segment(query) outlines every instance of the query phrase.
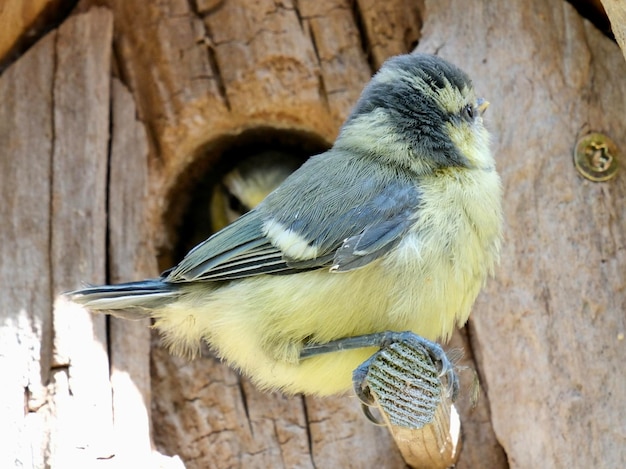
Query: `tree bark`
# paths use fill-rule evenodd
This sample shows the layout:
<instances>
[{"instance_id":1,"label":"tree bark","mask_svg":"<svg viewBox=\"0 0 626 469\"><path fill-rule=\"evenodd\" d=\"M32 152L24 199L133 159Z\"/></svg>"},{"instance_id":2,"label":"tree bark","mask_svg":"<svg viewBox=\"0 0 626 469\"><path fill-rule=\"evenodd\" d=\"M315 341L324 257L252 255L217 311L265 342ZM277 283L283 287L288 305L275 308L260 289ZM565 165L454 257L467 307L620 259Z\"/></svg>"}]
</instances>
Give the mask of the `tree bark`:
<instances>
[{"instance_id":1,"label":"tree bark","mask_svg":"<svg viewBox=\"0 0 626 469\"><path fill-rule=\"evenodd\" d=\"M626 382L619 372L626 358L623 336L626 329L624 285L624 219L622 203L626 181L624 171L605 183L592 183L578 174L572 161L577 139L591 131L601 131L614 139L622 150L626 144L623 111L626 105L626 65L617 46L580 18L570 5L536 1L494 11L493 4L483 0L459 16L452 2L428 2L421 51L437 52L462 65L475 79L477 88L491 103L486 124L493 130L498 167L503 180L507 226L501 266L475 306L470 325L472 343L488 395L494 429L512 467L619 467L623 462L623 412L626 402ZM432 14L437 23L427 21Z\"/></svg>"},{"instance_id":2,"label":"tree bark","mask_svg":"<svg viewBox=\"0 0 626 469\"><path fill-rule=\"evenodd\" d=\"M46 403L46 384L49 380L52 357L52 281L50 273L50 238L51 166L53 147L52 92L51 88L54 72L54 41L56 33L38 44L0 78L0 94L3 104L0 108L0 148L9 149L0 159L0 194L3 202L0 206L0 256L0 281L4 286L11 285L0 297L0 368L4 383L0 388L0 421L3 425L4 445L11 450L0 452L0 466L12 467L14 461L21 461L27 468L43 464L43 453L47 443L44 430L46 418L40 410ZM28 81L24 79L27 73L32 78Z\"/></svg>"},{"instance_id":3,"label":"tree bark","mask_svg":"<svg viewBox=\"0 0 626 469\"><path fill-rule=\"evenodd\" d=\"M609 18L611 24L611 28L617 42L621 48L624 56L626 59L626 4L617 0L602 0L602 4Z\"/></svg>"},{"instance_id":4,"label":"tree bark","mask_svg":"<svg viewBox=\"0 0 626 469\"><path fill-rule=\"evenodd\" d=\"M180 456L186 467L405 467L388 431L368 424L353 397L308 398L259 393L250 383L210 356L189 362L169 356L145 324L103 319L58 299L58 293L88 283L128 281L153 276L173 261L182 218L200 168L211 172L230 143L257 133L282 132L307 144L331 143L366 81L389 55L410 51L413 46L454 61L474 78L477 91L492 103L486 117L504 186L507 227L501 267L477 302L469 328L449 345L467 350L460 365L477 369L482 383L477 407L472 407L473 372L462 370L461 418L464 444L457 467L617 467L621 463L626 385L619 372L625 360L623 215L624 173L605 183L590 183L576 172L571 154L578 138L591 130L605 133L625 148L626 66L618 48L564 2L513 1L504 8L486 0L467 2L438 1L302 0L295 2L217 0L142 2L135 0L101 0L108 8L89 8L89 3L41 40L0 76L0 194L7 203L0 204L0 284L10 286L0 298L0 369L7 385L0 387L0 420L6 439L0 467L66 467L73 462L181 468L181 460L161 457L156 451ZM620 19L604 0L619 42Z\"/></svg>"}]
</instances>

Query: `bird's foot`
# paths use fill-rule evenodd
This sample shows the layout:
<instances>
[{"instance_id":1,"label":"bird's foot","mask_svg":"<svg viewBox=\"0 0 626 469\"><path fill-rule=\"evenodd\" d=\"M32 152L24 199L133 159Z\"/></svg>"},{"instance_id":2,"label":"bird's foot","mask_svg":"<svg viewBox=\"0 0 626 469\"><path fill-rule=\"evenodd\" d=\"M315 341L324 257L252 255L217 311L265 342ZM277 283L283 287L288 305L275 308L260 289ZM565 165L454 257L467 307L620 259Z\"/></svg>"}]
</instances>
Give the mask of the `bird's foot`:
<instances>
[{"instance_id":1,"label":"bird's foot","mask_svg":"<svg viewBox=\"0 0 626 469\"><path fill-rule=\"evenodd\" d=\"M438 368L440 377L445 377L449 395L455 401L459 391L459 382L453 365L440 345L408 331L402 332L387 331L376 333L340 339L322 344L311 344L305 345L300 354L300 360L321 354L367 347L377 347L383 349L394 343L402 342L415 344L422 347L428 354ZM373 405L373 398L366 383L366 379L371 364L379 352L377 352L357 368L353 374L353 386L358 397L365 405Z\"/></svg>"},{"instance_id":2,"label":"bird's foot","mask_svg":"<svg viewBox=\"0 0 626 469\"><path fill-rule=\"evenodd\" d=\"M379 345L382 350L394 343L400 342L419 346L426 351L439 371L439 377L444 377L448 388L448 394L453 402L456 400L459 390L459 381L453 365L441 346L438 344L408 331L402 332L387 331L385 332L371 335L372 345ZM379 351L359 366L353 373L353 386L357 396L365 405L370 406L374 405L374 401L366 382L370 366L380 352Z\"/></svg>"}]
</instances>

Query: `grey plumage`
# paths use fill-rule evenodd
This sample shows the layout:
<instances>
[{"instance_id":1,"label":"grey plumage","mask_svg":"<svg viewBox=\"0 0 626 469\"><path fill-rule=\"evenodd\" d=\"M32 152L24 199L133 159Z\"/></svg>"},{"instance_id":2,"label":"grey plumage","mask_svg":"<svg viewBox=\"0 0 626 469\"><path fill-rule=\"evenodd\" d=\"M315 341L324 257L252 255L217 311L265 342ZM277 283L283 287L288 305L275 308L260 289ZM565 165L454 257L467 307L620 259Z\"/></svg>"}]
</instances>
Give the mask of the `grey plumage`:
<instances>
[{"instance_id":1,"label":"grey plumage","mask_svg":"<svg viewBox=\"0 0 626 469\"><path fill-rule=\"evenodd\" d=\"M149 279L146 280L115 285L91 286L72 292L67 293L73 300L83 304L90 308L125 319L137 320L145 318L147 310L175 300L181 291L174 285L164 282L160 279Z\"/></svg>"}]
</instances>

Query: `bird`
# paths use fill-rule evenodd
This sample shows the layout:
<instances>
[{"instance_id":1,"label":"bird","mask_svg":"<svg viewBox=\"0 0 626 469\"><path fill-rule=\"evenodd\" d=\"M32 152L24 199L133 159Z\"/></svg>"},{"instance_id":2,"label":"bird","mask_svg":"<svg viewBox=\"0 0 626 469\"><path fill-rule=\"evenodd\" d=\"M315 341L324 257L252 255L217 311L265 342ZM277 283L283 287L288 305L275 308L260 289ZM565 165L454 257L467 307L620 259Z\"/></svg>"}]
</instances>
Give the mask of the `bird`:
<instances>
[{"instance_id":1,"label":"bird","mask_svg":"<svg viewBox=\"0 0 626 469\"><path fill-rule=\"evenodd\" d=\"M256 206L290 174L294 171L306 160L308 153L300 148L263 141L258 144L253 145L236 146L221 153L219 160L209 171L194 184L190 185L192 191L184 197L189 201L182 222L177 229L177 243L170 255L172 260L179 260L192 248L242 215Z\"/></svg>"},{"instance_id":2,"label":"bird","mask_svg":"<svg viewBox=\"0 0 626 469\"><path fill-rule=\"evenodd\" d=\"M268 150L253 154L243 159L233 168L224 174L218 183L212 188L209 209L209 216L213 233L218 231L255 207L273 190L301 165L302 161L300 157L285 151Z\"/></svg>"},{"instance_id":3,"label":"bird","mask_svg":"<svg viewBox=\"0 0 626 469\"><path fill-rule=\"evenodd\" d=\"M413 53L388 58L365 87L329 150L311 157L254 208L192 249L180 262L159 277L116 285L90 286L67 293L69 298L90 310L129 319L151 318L171 353L192 358L198 355L202 340L223 360L249 378L262 390L325 396L354 390L353 372L384 344L413 334L441 359L438 341L445 342L457 326L465 324L477 295L499 261L503 219L502 189L483 116L489 103L476 95L471 79L461 69L436 55Z\"/></svg>"}]
</instances>

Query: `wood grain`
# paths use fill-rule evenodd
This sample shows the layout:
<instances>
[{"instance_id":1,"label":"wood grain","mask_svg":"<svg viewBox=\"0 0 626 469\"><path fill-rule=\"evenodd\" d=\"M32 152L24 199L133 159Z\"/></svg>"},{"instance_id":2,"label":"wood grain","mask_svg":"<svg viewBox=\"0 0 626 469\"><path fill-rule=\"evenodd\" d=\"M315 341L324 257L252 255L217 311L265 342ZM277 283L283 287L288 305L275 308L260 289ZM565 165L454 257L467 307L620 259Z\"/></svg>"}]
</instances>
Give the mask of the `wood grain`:
<instances>
[{"instance_id":1,"label":"wood grain","mask_svg":"<svg viewBox=\"0 0 626 469\"><path fill-rule=\"evenodd\" d=\"M389 2L382 2L374 0L358 0L356 3L355 14L361 27L362 41L366 48L371 64L376 71L386 59L392 56L411 52L419 42L423 20L424 8L424 0L397 0Z\"/></svg>"},{"instance_id":2,"label":"wood grain","mask_svg":"<svg viewBox=\"0 0 626 469\"><path fill-rule=\"evenodd\" d=\"M623 266L625 262L623 205L626 176L621 170L617 178L605 183L591 183L580 176L573 166L572 151L579 137L592 130L607 133L623 148L626 143L623 110L626 105L626 65L618 47L579 16L569 4L549 4L538 0L528 3L509 3L508 9L497 9L489 1L478 1L460 16L452 2L426 2L426 8L437 22L426 22L419 50L438 53L464 67L475 79L477 89L492 103L487 114L487 125L493 130L498 167L503 179L507 228L501 266L474 308L471 338L490 403L493 427L512 467L619 467L623 462L623 413L616 410L626 408L626 383L618 372L626 359L623 332L626 328Z\"/></svg>"},{"instance_id":3,"label":"wood grain","mask_svg":"<svg viewBox=\"0 0 626 469\"><path fill-rule=\"evenodd\" d=\"M109 134L109 118L112 28L113 18L107 9L92 9L89 13L73 16L59 28L56 43L53 95L53 132L51 230L50 245L52 292L56 294L78 287L81 282L99 283L105 279L106 239L106 194ZM54 309L53 367L67 367L67 376L57 373L57 383L63 382L61 391L51 396L59 429L52 434L52 464L62 466L82 461L85 465L112 454L112 412L105 320L59 298ZM91 422L87 428L80 423L85 421Z\"/></svg>"},{"instance_id":4,"label":"wood grain","mask_svg":"<svg viewBox=\"0 0 626 469\"><path fill-rule=\"evenodd\" d=\"M4 384L0 388L0 427L2 431L4 451L0 451L0 467L12 467L17 463L28 467L41 466L44 462L44 453L47 443L42 407L46 399L46 384L49 378L52 346L52 311L50 263L50 235L51 164L53 148L52 92L55 34L51 34L32 49L0 77L0 164L0 242L0 283L5 287L0 299L0 368Z\"/></svg>"},{"instance_id":5,"label":"wood grain","mask_svg":"<svg viewBox=\"0 0 626 469\"><path fill-rule=\"evenodd\" d=\"M358 98L361 88L354 83L366 83L369 79L373 72L368 63L365 51L361 48L361 37L351 2L344 0L330 0L324 1L307 0L298 2L297 11L304 28L308 33L316 54L316 58L319 63L321 98L327 102L335 129L339 127L346 116L346 110L350 108ZM350 70L350 74L345 74L346 70Z\"/></svg>"},{"instance_id":6,"label":"wood grain","mask_svg":"<svg viewBox=\"0 0 626 469\"><path fill-rule=\"evenodd\" d=\"M22 418L15 421L16 414L2 423L15 425L16 431L7 429L2 433L18 437L9 467L15 463L28 466L67 465L69 461L91 461L110 454L107 438L111 433L111 405L104 321L57 301L53 310L53 298L58 292L77 286L81 279L103 280L106 175L109 119L109 86L112 28L112 16L106 10L93 10L90 14L77 16L66 22L58 31L47 36L1 77L0 87L6 111L0 134L4 144L2 187L6 191L3 217L2 246L9 248L3 256L13 273L3 269L3 282L13 286L2 307L4 336L6 326L16 328L13 337L9 336L5 346L14 349L4 355L21 368L20 375L8 379L22 387L19 407L15 405L15 388L9 387L13 410L21 410ZM81 423L86 420L94 425L87 428Z\"/></svg>"},{"instance_id":7,"label":"wood grain","mask_svg":"<svg viewBox=\"0 0 626 469\"><path fill-rule=\"evenodd\" d=\"M623 170L611 182L591 183L575 173L571 153L578 137L591 130L607 133L624 149L625 63L618 47L582 19L567 2L511 1L504 7L488 0L424 2L321 1L167 0L155 3L136 0L98 0L110 8L82 8L0 75L0 194L7 203L0 204L0 283L11 286L0 299L0 365L7 384L0 391L0 423L11 451L1 453L0 466L55 467L130 462L136 466L181 467L183 462L154 453L149 432L152 427L156 448L169 455L179 454L187 467L405 467L388 431L368 424L353 397L320 399L264 394L212 357L186 362L169 356L141 324L111 321L108 333L104 319L54 300L57 293L86 282L125 281L157 274L155 259L170 251L176 240L172 212L183 209L179 194L198 159L207 157L206 169L217 160L224 145L254 129L277 129L331 143L365 82L388 55L405 52L419 39L418 50L436 53L460 65L474 78L477 89L492 103L487 115L504 184L507 229L501 267L475 306L469 329L450 345L467 349L461 365L477 369L482 382L478 407L472 407L472 371L462 371L461 415L464 444L457 467L620 467L626 387L620 373L625 358ZM618 40L623 45L620 2L603 0ZM111 81L111 56L120 79Z\"/></svg>"},{"instance_id":8,"label":"wood grain","mask_svg":"<svg viewBox=\"0 0 626 469\"><path fill-rule=\"evenodd\" d=\"M147 136L143 125L136 120L136 109L131 94L118 79L112 80L112 139L110 155L110 169L108 207L108 239L109 281L115 283L155 276L157 272L144 219L147 204L148 150ZM110 376L113 395L113 407L116 459L128 465L140 464L150 458L152 451L151 435L150 334L150 320L126 321L114 317L108 318L111 369Z\"/></svg>"},{"instance_id":9,"label":"wood grain","mask_svg":"<svg viewBox=\"0 0 626 469\"><path fill-rule=\"evenodd\" d=\"M602 0L601 4L604 8L611 24L611 28L616 40L620 47L625 58L626 58L626 4L618 0Z\"/></svg>"}]
</instances>

